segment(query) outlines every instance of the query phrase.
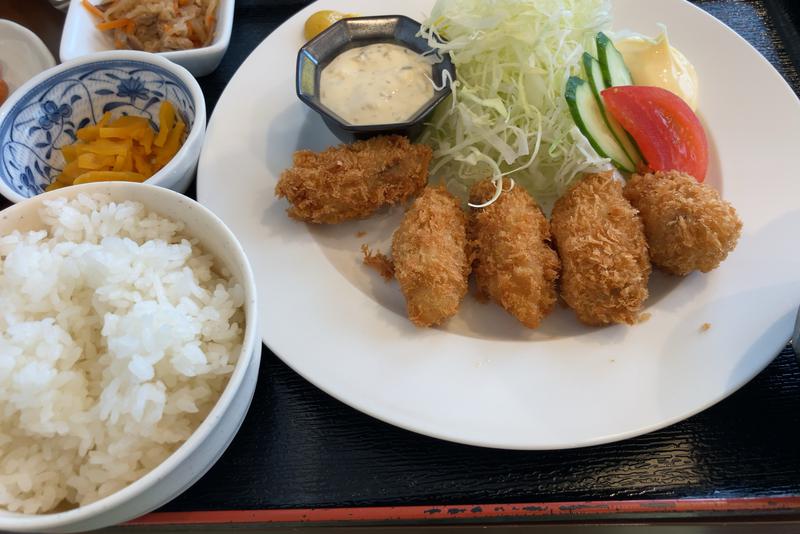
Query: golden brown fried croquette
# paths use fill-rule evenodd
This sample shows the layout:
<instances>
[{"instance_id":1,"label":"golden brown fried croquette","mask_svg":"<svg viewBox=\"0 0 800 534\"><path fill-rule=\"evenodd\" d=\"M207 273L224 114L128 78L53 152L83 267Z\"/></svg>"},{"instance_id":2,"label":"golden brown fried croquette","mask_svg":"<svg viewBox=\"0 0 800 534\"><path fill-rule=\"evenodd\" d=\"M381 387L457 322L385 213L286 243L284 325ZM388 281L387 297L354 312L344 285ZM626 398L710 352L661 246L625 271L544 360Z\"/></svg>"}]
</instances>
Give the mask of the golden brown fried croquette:
<instances>
[{"instance_id":1,"label":"golden brown fried croquette","mask_svg":"<svg viewBox=\"0 0 800 534\"><path fill-rule=\"evenodd\" d=\"M437 325L456 314L463 298L467 291L470 266L467 237L467 219L457 200L442 187L427 187L408 210L393 237L392 248L392 258L395 276L406 299L408 317L415 325L423 327Z\"/></svg>"},{"instance_id":2,"label":"golden brown fried croquette","mask_svg":"<svg viewBox=\"0 0 800 534\"><path fill-rule=\"evenodd\" d=\"M490 298L529 328L537 328L544 317L551 312L557 299L556 286L560 264L557 255L550 245L551 236L547 221L534 199L519 185L509 191L505 191L494 203L484 208L477 208L472 212L470 234L474 249L474 266L479 298ZM495 185L486 179L474 185L470 193L472 204L479 204L489 200L495 191Z\"/></svg>"},{"instance_id":3,"label":"golden brown fried croquette","mask_svg":"<svg viewBox=\"0 0 800 534\"><path fill-rule=\"evenodd\" d=\"M651 269L643 227L636 211L623 196L621 184L609 173L588 175L566 192L555 204L551 220L551 228L562 264L561 294L567 305L573 309L583 323L594 326L616 323L634 324L638 322L641 308L648 296L647 284Z\"/></svg>"},{"instance_id":4,"label":"golden brown fried croquette","mask_svg":"<svg viewBox=\"0 0 800 534\"><path fill-rule=\"evenodd\" d=\"M676 171L633 176L625 188L624 195L640 213L643 222L653 264L672 274L685 275L696 270L707 272L716 268L735 247L742 229L742 223L733 207L721 198L717 190L708 185L700 183L690 175Z\"/></svg>"},{"instance_id":5,"label":"golden brown fried croquette","mask_svg":"<svg viewBox=\"0 0 800 534\"><path fill-rule=\"evenodd\" d=\"M319 154L305 149L294 153L294 166L283 172L275 189L276 196L286 198L290 204L288 211L290 217L312 223L335 223L368 217L384 205L402 202L419 193L427 182L429 165L432 154L431 149L424 145L413 145L404 137L392 135L376 137L346 145L329 148Z\"/></svg>"}]
</instances>

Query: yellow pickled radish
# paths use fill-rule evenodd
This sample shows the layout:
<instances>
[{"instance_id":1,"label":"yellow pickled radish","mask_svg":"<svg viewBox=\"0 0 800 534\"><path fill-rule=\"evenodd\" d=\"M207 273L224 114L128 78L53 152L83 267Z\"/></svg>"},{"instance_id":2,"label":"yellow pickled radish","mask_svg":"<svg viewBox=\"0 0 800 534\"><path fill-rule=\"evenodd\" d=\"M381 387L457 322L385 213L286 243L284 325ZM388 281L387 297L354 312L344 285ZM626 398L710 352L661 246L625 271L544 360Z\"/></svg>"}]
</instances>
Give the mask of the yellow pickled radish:
<instances>
[{"instance_id":1,"label":"yellow pickled radish","mask_svg":"<svg viewBox=\"0 0 800 534\"><path fill-rule=\"evenodd\" d=\"M346 13L330 10L321 10L311 15L306 21L304 29L304 35L306 40L310 40L339 20L356 16L356 14Z\"/></svg>"},{"instance_id":2,"label":"yellow pickled radish","mask_svg":"<svg viewBox=\"0 0 800 534\"><path fill-rule=\"evenodd\" d=\"M110 112L105 113L97 125L88 125L76 130L76 142L60 147L66 163L54 182L48 186L47 191L70 185L90 182L120 180L141 182L149 178L168 163L177 153L183 144L186 125L178 112L169 101L162 101L159 110L159 132L155 133L148 118L138 116L124 115L113 120Z\"/></svg>"}]
</instances>

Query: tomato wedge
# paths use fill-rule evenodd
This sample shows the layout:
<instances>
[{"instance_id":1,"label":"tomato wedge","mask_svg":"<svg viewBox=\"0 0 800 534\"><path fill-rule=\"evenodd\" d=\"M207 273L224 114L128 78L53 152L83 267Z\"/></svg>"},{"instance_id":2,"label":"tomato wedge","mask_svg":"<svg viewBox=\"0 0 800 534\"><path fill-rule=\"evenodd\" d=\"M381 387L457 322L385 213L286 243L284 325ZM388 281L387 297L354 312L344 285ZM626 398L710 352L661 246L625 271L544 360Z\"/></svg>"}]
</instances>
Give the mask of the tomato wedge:
<instances>
[{"instance_id":1,"label":"tomato wedge","mask_svg":"<svg viewBox=\"0 0 800 534\"><path fill-rule=\"evenodd\" d=\"M647 163L648 168L653 171L665 171L676 170L690 174L700 182L704 181L708 165L708 144L704 129L698 118L689 106L679 97L673 93L662 88L642 86L617 86L605 89L601 93L606 108L621 125L633 138L639 147Z\"/></svg>"}]
</instances>

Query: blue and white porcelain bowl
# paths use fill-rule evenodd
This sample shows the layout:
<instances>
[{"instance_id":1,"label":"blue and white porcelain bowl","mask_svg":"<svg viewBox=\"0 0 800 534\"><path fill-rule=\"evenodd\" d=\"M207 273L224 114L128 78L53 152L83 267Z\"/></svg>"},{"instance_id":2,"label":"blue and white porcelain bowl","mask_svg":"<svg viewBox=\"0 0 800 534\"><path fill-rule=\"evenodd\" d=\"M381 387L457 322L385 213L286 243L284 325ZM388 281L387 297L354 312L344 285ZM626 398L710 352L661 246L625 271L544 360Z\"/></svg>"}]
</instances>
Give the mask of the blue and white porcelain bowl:
<instances>
[{"instance_id":1,"label":"blue and white porcelain bowl","mask_svg":"<svg viewBox=\"0 0 800 534\"><path fill-rule=\"evenodd\" d=\"M60 148L76 141L76 130L90 124L95 124L106 111L111 111L114 118L126 114L146 117L157 129L159 104L166 99L171 102L187 124L187 134L182 147L172 160L145 182L182 192L187 189L195 173L206 125L206 114L204 98L198 83L187 70L157 55L133 51L113 51L96 54L59 65L39 74L20 87L0 108L0 193L14 203L41 193L58 175L65 163Z\"/></svg>"}]
</instances>

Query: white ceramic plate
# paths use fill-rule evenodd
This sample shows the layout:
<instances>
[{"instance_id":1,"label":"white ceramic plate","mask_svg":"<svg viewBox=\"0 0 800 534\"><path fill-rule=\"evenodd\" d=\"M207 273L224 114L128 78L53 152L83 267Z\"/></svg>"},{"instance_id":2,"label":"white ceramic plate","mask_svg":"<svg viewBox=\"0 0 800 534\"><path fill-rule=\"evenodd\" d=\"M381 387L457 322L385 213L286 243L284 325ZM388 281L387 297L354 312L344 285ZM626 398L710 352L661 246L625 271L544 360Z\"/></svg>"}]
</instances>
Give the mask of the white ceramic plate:
<instances>
[{"instance_id":1,"label":"white ceramic plate","mask_svg":"<svg viewBox=\"0 0 800 534\"><path fill-rule=\"evenodd\" d=\"M54 59L44 43L30 30L9 20L0 19L0 66L2 70L2 77L8 85L10 94L31 78L56 64Z\"/></svg>"},{"instance_id":2,"label":"white ceramic plate","mask_svg":"<svg viewBox=\"0 0 800 534\"><path fill-rule=\"evenodd\" d=\"M302 23L311 12L324 8L369 14L401 13L421 20L430 7L430 0L350 0L323 0L303 10L267 38L243 64L224 92L210 121L198 174L198 199L219 215L241 240L254 267L262 307L261 332L265 343L292 368L329 394L362 411L406 429L461 443L516 449L559 449L611 442L662 428L711 406L742 386L772 360L790 336L793 313L800 301L800 257L795 244L800 231L800 148L800 103L782 78L749 44L717 20L683 0L614 0L614 27L655 34L657 22L667 24L672 41L695 63L702 84L701 113L714 148L709 178L737 208L744 222L744 233L736 250L716 272L679 279L656 274L651 281L650 320L635 327L588 328L580 325L570 310L559 309L536 331L528 331L494 305L482 305L467 297L458 316L441 329L420 330L405 318L403 299L396 284L387 284L360 263L359 245L364 241L385 251L400 214L396 211L364 221L328 227L310 227L285 216L286 202L274 199L273 190L280 172L291 164L292 151L302 148L321 149L336 142L318 117L296 99L293 87L295 53L302 44Z\"/></svg>"}]
</instances>

